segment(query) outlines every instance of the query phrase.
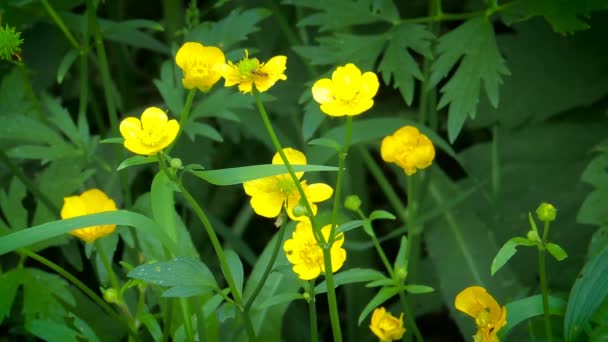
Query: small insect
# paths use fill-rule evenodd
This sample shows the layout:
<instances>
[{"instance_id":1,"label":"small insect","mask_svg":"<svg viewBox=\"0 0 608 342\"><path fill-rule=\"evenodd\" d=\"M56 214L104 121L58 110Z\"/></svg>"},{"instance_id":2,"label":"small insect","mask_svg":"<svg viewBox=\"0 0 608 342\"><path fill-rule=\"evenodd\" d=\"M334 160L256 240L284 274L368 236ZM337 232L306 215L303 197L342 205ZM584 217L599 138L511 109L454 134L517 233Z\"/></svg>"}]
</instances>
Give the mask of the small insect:
<instances>
[{"instance_id":1,"label":"small insect","mask_svg":"<svg viewBox=\"0 0 608 342\"><path fill-rule=\"evenodd\" d=\"M268 73L258 70L253 70L252 73L257 76L266 77L270 76L268 74Z\"/></svg>"}]
</instances>

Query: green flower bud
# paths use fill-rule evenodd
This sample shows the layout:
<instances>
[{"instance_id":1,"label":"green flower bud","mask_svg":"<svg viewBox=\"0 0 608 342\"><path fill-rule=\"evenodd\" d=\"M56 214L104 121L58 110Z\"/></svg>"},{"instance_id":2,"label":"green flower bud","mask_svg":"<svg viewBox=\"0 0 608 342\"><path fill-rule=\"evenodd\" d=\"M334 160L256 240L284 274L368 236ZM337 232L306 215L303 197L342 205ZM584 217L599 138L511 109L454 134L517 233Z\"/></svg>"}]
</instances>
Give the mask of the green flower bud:
<instances>
[{"instance_id":1,"label":"green flower bud","mask_svg":"<svg viewBox=\"0 0 608 342\"><path fill-rule=\"evenodd\" d=\"M306 301L310 301L311 297L309 293L308 292L304 292L303 295L303 296Z\"/></svg>"},{"instance_id":2,"label":"green flower bud","mask_svg":"<svg viewBox=\"0 0 608 342\"><path fill-rule=\"evenodd\" d=\"M527 234L527 239L531 241L540 243L541 241L540 236L539 238L538 232L534 230L529 230Z\"/></svg>"},{"instance_id":3,"label":"green flower bud","mask_svg":"<svg viewBox=\"0 0 608 342\"><path fill-rule=\"evenodd\" d=\"M15 29L7 25L4 27L0 26L0 60L11 61L14 57L20 59L19 55L21 51L20 45L24 42L20 37L20 32L16 32Z\"/></svg>"},{"instance_id":4,"label":"green flower bud","mask_svg":"<svg viewBox=\"0 0 608 342\"><path fill-rule=\"evenodd\" d=\"M299 217L307 215L307 211L305 207L303 205L299 204L293 208L292 212L295 217Z\"/></svg>"},{"instance_id":5,"label":"green flower bud","mask_svg":"<svg viewBox=\"0 0 608 342\"><path fill-rule=\"evenodd\" d=\"M537 216L541 221L546 222L550 222L555 220L556 218L556 208L552 205L548 203L544 202L539 205L536 211Z\"/></svg>"},{"instance_id":6,"label":"green flower bud","mask_svg":"<svg viewBox=\"0 0 608 342\"><path fill-rule=\"evenodd\" d=\"M119 302L118 297L118 293L116 289L112 288L107 288L109 289L102 289L102 292L104 300L109 303L117 303Z\"/></svg>"},{"instance_id":7,"label":"green flower bud","mask_svg":"<svg viewBox=\"0 0 608 342\"><path fill-rule=\"evenodd\" d=\"M182 167L182 163L181 159L177 158L172 158L170 162L170 164L171 168L176 169L181 169Z\"/></svg>"},{"instance_id":8,"label":"green flower bud","mask_svg":"<svg viewBox=\"0 0 608 342\"><path fill-rule=\"evenodd\" d=\"M361 205L361 201L359 197L356 195L351 195L346 197L344 204L345 208L352 211L358 211Z\"/></svg>"},{"instance_id":9,"label":"green flower bud","mask_svg":"<svg viewBox=\"0 0 608 342\"><path fill-rule=\"evenodd\" d=\"M402 281L406 279L407 275L407 271L405 267L398 267L396 270L396 274L399 279L402 280Z\"/></svg>"}]
</instances>

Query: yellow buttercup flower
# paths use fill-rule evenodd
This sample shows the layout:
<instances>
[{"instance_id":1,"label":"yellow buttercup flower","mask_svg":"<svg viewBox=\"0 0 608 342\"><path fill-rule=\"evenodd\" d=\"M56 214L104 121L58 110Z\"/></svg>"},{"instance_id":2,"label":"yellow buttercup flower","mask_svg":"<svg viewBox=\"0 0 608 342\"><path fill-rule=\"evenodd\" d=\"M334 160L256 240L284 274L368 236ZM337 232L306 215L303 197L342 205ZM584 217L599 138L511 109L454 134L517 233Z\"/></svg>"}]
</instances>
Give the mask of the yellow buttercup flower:
<instances>
[{"instance_id":1,"label":"yellow buttercup flower","mask_svg":"<svg viewBox=\"0 0 608 342\"><path fill-rule=\"evenodd\" d=\"M430 166L435 156L435 150L433 144L427 136L419 132L418 129L412 126L404 126L396 131L393 135L388 136L383 139L381 145L381 156L384 161L396 164L403 169L407 175L412 175L419 169L423 169Z\"/></svg>"},{"instance_id":2,"label":"yellow buttercup flower","mask_svg":"<svg viewBox=\"0 0 608 342\"><path fill-rule=\"evenodd\" d=\"M282 208L286 208L287 213L292 220L302 220L307 217L295 217L293 214L293 208L299 204L301 196L289 173L273 176L259 179L243 183L244 189L247 195L251 196L250 204L255 212L259 215L270 218L277 217L280 213ZM330 198L333 193L333 189L329 185L322 183L317 183L308 185L306 181L301 181L300 183L315 215L317 211L316 203L324 201ZM291 165L306 165L307 161L305 155L300 151L290 148L283 148L283 151ZM277 152L272 159L272 164L284 164L282 159ZM296 172L296 175L300 180L305 172Z\"/></svg>"},{"instance_id":3,"label":"yellow buttercup flower","mask_svg":"<svg viewBox=\"0 0 608 342\"><path fill-rule=\"evenodd\" d=\"M183 72L182 84L187 89L197 88L201 91L206 92L216 83L220 80L222 67L225 63L225 57L223 53L219 48L212 46L205 46L197 42L186 42L181 46L176 55L175 59L176 63Z\"/></svg>"},{"instance_id":4,"label":"yellow buttercup flower","mask_svg":"<svg viewBox=\"0 0 608 342\"><path fill-rule=\"evenodd\" d=\"M172 143L175 139L180 128L179 123L173 119L169 120L165 112L156 107L148 107L142 114L140 119L133 117L126 117L120 124L120 131L125 140L123 145L131 152L142 155L154 155Z\"/></svg>"},{"instance_id":5,"label":"yellow buttercup flower","mask_svg":"<svg viewBox=\"0 0 608 342\"><path fill-rule=\"evenodd\" d=\"M84 192L80 195L65 197L63 206L60 214L62 219L66 219L86 215L103 212L116 211L117 209L115 202L102 191L98 189L91 189ZM88 243L92 243L97 239L111 234L116 228L115 224L105 225L87 227L74 230L69 233Z\"/></svg>"},{"instance_id":6,"label":"yellow buttercup flower","mask_svg":"<svg viewBox=\"0 0 608 342\"><path fill-rule=\"evenodd\" d=\"M368 72L362 73L354 64L350 63L344 66L338 67L332 74L332 79L324 78L319 80L312 86L312 92L313 98L321 105L320 110L329 116L351 116L358 115L370 109L374 103L373 98L377 93L379 86L378 78L374 72Z\"/></svg>"},{"instance_id":7,"label":"yellow buttercup flower","mask_svg":"<svg viewBox=\"0 0 608 342\"><path fill-rule=\"evenodd\" d=\"M311 280L317 278L320 274L325 272L323 252L315 238L311 224L309 220L298 222L291 238L285 241L284 245L284 249L287 258L293 266L292 268L299 278L303 280ZM334 273L342 267L346 259L346 251L342 247L344 240L344 233L337 234L330 250L332 265L332 273ZM321 231L326 241L330 238L331 224L323 227Z\"/></svg>"},{"instance_id":8,"label":"yellow buttercup flower","mask_svg":"<svg viewBox=\"0 0 608 342\"><path fill-rule=\"evenodd\" d=\"M252 93L254 84L258 92L265 92L275 84L279 80L286 80L287 76L283 73L286 69L286 56L278 56L272 57L267 63L262 63L256 58L249 58L247 49L246 54L244 59L235 64L229 61L222 67L222 75L225 80L225 86L230 87L238 84L239 91L243 93Z\"/></svg>"},{"instance_id":9,"label":"yellow buttercup flower","mask_svg":"<svg viewBox=\"0 0 608 342\"><path fill-rule=\"evenodd\" d=\"M497 332L506 325L506 321L507 311L505 306L501 307L493 297L487 292L485 288L478 286L472 286L465 289L458 294L455 299L455 308L474 318L477 326L477 331L474 337L474 342L498 342Z\"/></svg>"},{"instance_id":10,"label":"yellow buttercup flower","mask_svg":"<svg viewBox=\"0 0 608 342\"><path fill-rule=\"evenodd\" d=\"M371 322L369 327L374 334L383 342L388 342L401 339L406 330L403 325L403 312L398 319L385 310L384 306L375 309L372 315Z\"/></svg>"}]
</instances>

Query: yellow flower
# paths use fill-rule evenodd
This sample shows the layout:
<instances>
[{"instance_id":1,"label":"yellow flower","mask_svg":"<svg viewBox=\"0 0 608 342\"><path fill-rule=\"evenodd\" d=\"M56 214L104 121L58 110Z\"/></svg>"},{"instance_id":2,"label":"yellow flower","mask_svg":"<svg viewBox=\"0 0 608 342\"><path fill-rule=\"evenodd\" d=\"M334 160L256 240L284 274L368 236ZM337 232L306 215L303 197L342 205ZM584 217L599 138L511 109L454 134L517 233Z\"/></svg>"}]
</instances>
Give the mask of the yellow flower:
<instances>
[{"instance_id":1,"label":"yellow flower","mask_svg":"<svg viewBox=\"0 0 608 342\"><path fill-rule=\"evenodd\" d=\"M377 93L379 86L378 78L374 72L368 72L362 73L354 64L350 63L344 66L338 67L332 74L332 79L324 78L319 80L312 86L312 94L315 101L322 105L320 108L325 114L332 116L351 116L358 115L366 111L372 107L374 103L373 98Z\"/></svg>"},{"instance_id":2,"label":"yellow flower","mask_svg":"<svg viewBox=\"0 0 608 342\"><path fill-rule=\"evenodd\" d=\"M165 112L156 107L148 107L142 114L140 119L133 117L128 117L123 120L120 125L120 131L125 140L123 145L130 151L142 155L153 155L170 145L175 139L180 128L179 123L173 119L169 120Z\"/></svg>"},{"instance_id":3,"label":"yellow flower","mask_svg":"<svg viewBox=\"0 0 608 342\"><path fill-rule=\"evenodd\" d=\"M374 334L382 341L388 342L401 339L406 330L403 326L403 312L398 319L385 310L384 306L375 309L372 315L371 322L369 327Z\"/></svg>"},{"instance_id":4,"label":"yellow flower","mask_svg":"<svg viewBox=\"0 0 608 342\"><path fill-rule=\"evenodd\" d=\"M197 42L186 42L181 46L176 55L175 59L177 64L183 72L182 84L187 89L197 88L206 93L214 84L220 80L221 76L221 70L225 62L225 57L223 53L219 48L212 46L204 46Z\"/></svg>"},{"instance_id":5,"label":"yellow flower","mask_svg":"<svg viewBox=\"0 0 608 342\"><path fill-rule=\"evenodd\" d=\"M238 84L239 91L243 93L252 93L254 84L258 92L265 92L275 84L279 80L286 80L287 76L284 73L286 66L286 56L277 56L273 57L266 63L262 63L256 58L249 58L247 49L245 58L237 63L236 65L229 61L223 65L222 74L225 80L225 86L230 87Z\"/></svg>"},{"instance_id":6,"label":"yellow flower","mask_svg":"<svg viewBox=\"0 0 608 342\"><path fill-rule=\"evenodd\" d=\"M62 219L66 219L86 215L97 213L117 210L116 203L102 191L98 189L91 189L84 192L79 196L73 196L65 197L63 206L60 214ZM69 233L88 243L92 243L97 239L111 234L116 228L115 224L105 225L87 227L74 230Z\"/></svg>"},{"instance_id":7,"label":"yellow flower","mask_svg":"<svg viewBox=\"0 0 608 342\"><path fill-rule=\"evenodd\" d=\"M455 303L456 308L475 319L477 327L477 332L474 336L474 342L498 342L497 332L507 323L506 319L507 313L506 307L501 307L496 301L483 287L477 286L472 286L463 290L456 296Z\"/></svg>"},{"instance_id":8,"label":"yellow flower","mask_svg":"<svg viewBox=\"0 0 608 342\"><path fill-rule=\"evenodd\" d=\"M288 215L293 220L302 220L307 217L295 217L293 214L293 208L299 204L301 196L289 173L278 175L249 181L243 183L244 189L247 195L251 196L250 204L255 212L259 215L270 218L277 217L280 213L282 208L285 207ZM306 181L301 181L300 183L315 215L317 211L317 207L315 203L324 201L330 198L333 193L333 189L329 185L322 183L317 183L308 185ZM283 151L291 165L306 165L307 161L305 155L300 151L290 148L283 148ZM282 158L276 152L272 160L272 164L284 164ZM298 179L303 176L304 172L295 172Z\"/></svg>"},{"instance_id":9,"label":"yellow flower","mask_svg":"<svg viewBox=\"0 0 608 342\"><path fill-rule=\"evenodd\" d=\"M393 135L388 136L383 139L381 145L381 156L384 161L396 164L403 169L407 175L412 175L419 169L423 169L430 166L435 156L435 150L433 145L429 138L418 131L418 129L412 126L404 126L396 131Z\"/></svg>"},{"instance_id":10,"label":"yellow flower","mask_svg":"<svg viewBox=\"0 0 608 342\"><path fill-rule=\"evenodd\" d=\"M323 253L315 238L311 224L309 220L298 222L291 238L285 241L284 248L287 258L293 265L292 269L301 280L311 280L317 278L320 274L325 272ZM344 240L344 234L340 233L335 236L335 240L330 250L332 265L332 274L340 269L346 260L346 251L342 247ZM323 227L321 231L326 241L330 238L331 224Z\"/></svg>"}]
</instances>

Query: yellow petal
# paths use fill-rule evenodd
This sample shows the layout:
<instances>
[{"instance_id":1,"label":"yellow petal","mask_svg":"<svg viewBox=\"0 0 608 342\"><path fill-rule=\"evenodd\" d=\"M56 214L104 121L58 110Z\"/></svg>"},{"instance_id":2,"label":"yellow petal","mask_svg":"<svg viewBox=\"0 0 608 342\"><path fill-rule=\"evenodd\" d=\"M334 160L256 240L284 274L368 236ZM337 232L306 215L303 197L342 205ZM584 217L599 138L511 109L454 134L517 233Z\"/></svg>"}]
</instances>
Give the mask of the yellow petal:
<instances>
[{"instance_id":1,"label":"yellow petal","mask_svg":"<svg viewBox=\"0 0 608 342\"><path fill-rule=\"evenodd\" d=\"M393 162L397 160L397 156L399 153L400 144L392 135L384 138L381 143L381 148L380 150L382 159L387 162Z\"/></svg>"},{"instance_id":2,"label":"yellow petal","mask_svg":"<svg viewBox=\"0 0 608 342\"><path fill-rule=\"evenodd\" d=\"M302 259L299 252L299 244L293 239L289 239L285 241L283 248L286 254L287 259L290 263L295 264L302 262Z\"/></svg>"},{"instance_id":3,"label":"yellow petal","mask_svg":"<svg viewBox=\"0 0 608 342\"><path fill-rule=\"evenodd\" d=\"M165 127L165 136L164 143L160 145L162 146L159 150L164 148L168 146L175 140L180 129L180 126L177 120L173 119L172 119L167 122L167 123Z\"/></svg>"},{"instance_id":4,"label":"yellow petal","mask_svg":"<svg viewBox=\"0 0 608 342\"><path fill-rule=\"evenodd\" d=\"M502 310L494 298L487 292L485 288L478 286L471 286L461 291L455 298L455 308L476 319L481 312L489 312L491 316L495 311L499 318Z\"/></svg>"},{"instance_id":5,"label":"yellow petal","mask_svg":"<svg viewBox=\"0 0 608 342\"><path fill-rule=\"evenodd\" d=\"M239 91L242 93L252 93L253 81L251 80L243 80L238 83L238 85Z\"/></svg>"},{"instance_id":6,"label":"yellow petal","mask_svg":"<svg viewBox=\"0 0 608 342\"><path fill-rule=\"evenodd\" d=\"M81 194L80 197L87 205L88 213L94 213L118 210L117 209L115 202L110 198L102 191L98 189L94 188L86 191Z\"/></svg>"},{"instance_id":7,"label":"yellow petal","mask_svg":"<svg viewBox=\"0 0 608 342\"><path fill-rule=\"evenodd\" d=\"M306 186L306 195L309 201L314 202L321 202L326 200L330 198L333 193L333 189L329 185L322 183L316 183Z\"/></svg>"},{"instance_id":8,"label":"yellow petal","mask_svg":"<svg viewBox=\"0 0 608 342\"><path fill-rule=\"evenodd\" d=\"M189 62L194 59L198 56L202 54L204 50L204 46L197 42L186 42L181 46L176 55L175 59L178 66L183 70L188 67Z\"/></svg>"},{"instance_id":9,"label":"yellow petal","mask_svg":"<svg viewBox=\"0 0 608 342\"><path fill-rule=\"evenodd\" d=\"M121 121L119 128L121 134L125 140L138 139L139 135L142 131L141 122L138 118L132 117L127 117Z\"/></svg>"},{"instance_id":10,"label":"yellow petal","mask_svg":"<svg viewBox=\"0 0 608 342\"><path fill-rule=\"evenodd\" d=\"M315 82L312 87L312 94L315 101L321 104L329 103L334 101L333 88L333 84L331 80L327 78L323 78Z\"/></svg>"},{"instance_id":11,"label":"yellow petal","mask_svg":"<svg viewBox=\"0 0 608 342\"><path fill-rule=\"evenodd\" d=\"M361 114L373 107L374 101L370 99L360 99L357 101L351 102L349 106L345 107L345 114L351 116L353 116Z\"/></svg>"},{"instance_id":12,"label":"yellow petal","mask_svg":"<svg viewBox=\"0 0 608 342\"><path fill-rule=\"evenodd\" d=\"M154 154L158 152L159 151L155 148L147 145L142 144L140 140L139 139L135 140L125 140L124 145L125 148L130 151L136 154L149 156Z\"/></svg>"},{"instance_id":13,"label":"yellow petal","mask_svg":"<svg viewBox=\"0 0 608 342\"><path fill-rule=\"evenodd\" d=\"M66 219L85 215L88 213L86 205L84 201L78 196L70 196L64 198L64 203L60 215L62 219Z\"/></svg>"},{"instance_id":14,"label":"yellow petal","mask_svg":"<svg viewBox=\"0 0 608 342\"><path fill-rule=\"evenodd\" d=\"M342 103L338 101L335 101L331 102L325 103L320 106L321 111L326 114L331 116L338 117L346 115L348 111L348 106L347 106Z\"/></svg>"},{"instance_id":15,"label":"yellow petal","mask_svg":"<svg viewBox=\"0 0 608 342\"><path fill-rule=\"evenodd\" d=\"M276 193L280 191L276 177L264 177L266 178L257 179L252 181L248 181L243 183L244 189L247 195L251 196L255 196L261 193Z\"/></svg>"},{"instance_id":16,"label":"yellow petal","mask_svg":"<svg viewBox=\"0 0 608 342\"><path fill-rule=\"evenodd\" d=\"M315 264L302 263L298 263L293 266L293 271L297 274L300 279L305 280L312 280L316 278L320 275L321 271L321 265Z\"/></svg>"},{"instance_id":17,"label":"yellow petal","mask_svg":"<svg viewBox=\"0 0 608 342\"><path fill-rule=\"evenodd\" d=\"M332 273L334 273L338 271L343 265L346 259L346 253L345 249L337 247L335 249L332 245L332 248L330 252L331 254Z\"/></svg>"},{"instance_id":18,"label":"yellow petal","mask_svg":"<svg viewBox=\"0 0 608 342\"><path fill-rule=\"evenodd\" d=\"M141 118L142 129L147 132L158 131L163 131L168 120L168 118L165 112L159 108L155 107L149 107L142 113Z\"/></svg>"},{"instance_id":19,"label":"yellow petal","mask_svg":"<svg viewBox=\"0 0 608 342\"><path fill-rule=\"evenodd\" d=\"M372 72L365 72L361 78L361 84L359 96L370 99L374 97L377 92L379 87L379 83L378 78L376 74Z\"/></svg>"},{"instance_id":20,"label":"yellow petal","mask_svg":"<svg viewBox=\"0 0 608 342\"><path fill-rule=\"evenodd\" d=\"M280 193L259 193L251 198L250 203L253 209L258 215L269 218L273 218L279 215L284 203L284 199Z\"/></svg>"},{"instance_id":21,"label":"yellow petal","mask_svg":"<svg viewBox=\"0 0 608 342\"><path fill-rule=\"evenodd\" d=\"M282 149L287 159L291 165L307 165L307 160L305 155L301 152L297 150L292 148L287 147ZM284 165L282 158L278 152L272 157L272 164L280 165ZM297 179L299 179L303 176L304 172L296 172Z\"/></svg>"},{"instance_id":22,"label":"yellow petal","mask_svg":"<svg viewBox=\"0 0 608 342\"><path fill-rule=\"evenodd\" d=\"M288 78L283 74L286 69L286 63L287 57L281 55L279 56L274 56L266 63L261 67L261 71L266 74L276 82L277 79L285 80Z\"/></svg>"}]
</instances>

